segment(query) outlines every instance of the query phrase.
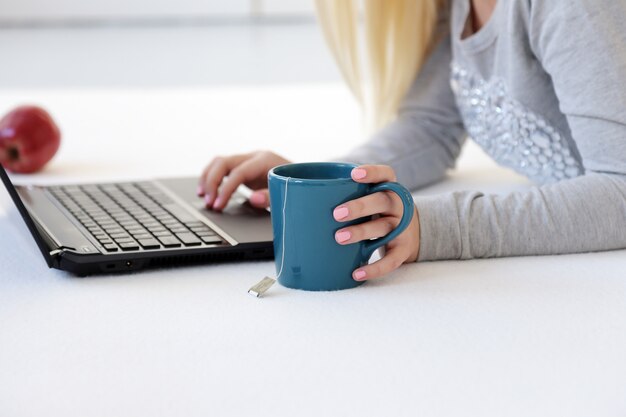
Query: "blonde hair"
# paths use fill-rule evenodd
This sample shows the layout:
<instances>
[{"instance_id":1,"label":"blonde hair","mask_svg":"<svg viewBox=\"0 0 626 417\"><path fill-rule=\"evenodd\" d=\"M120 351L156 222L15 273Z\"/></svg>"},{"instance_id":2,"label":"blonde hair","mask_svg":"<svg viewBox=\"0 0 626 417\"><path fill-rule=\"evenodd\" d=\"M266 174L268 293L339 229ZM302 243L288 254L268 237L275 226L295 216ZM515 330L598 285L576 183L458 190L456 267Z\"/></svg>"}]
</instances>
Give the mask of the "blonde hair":
<instances>
[{"instance_id":1,"label":"blonde hair","mask_svg":"<svg viewBox=\"0 0 626 417\"><path fill-rule=\"evenodd\" d=\"M443 0L315 0L318 16L325 38L347 84L364 109L370 130L379 129L395 117L402 98L406 94L423 63L432 45L438 10ZM363 18L363 45L359 40L359 6L362 6Z\"/></svg>"}]
</instances>

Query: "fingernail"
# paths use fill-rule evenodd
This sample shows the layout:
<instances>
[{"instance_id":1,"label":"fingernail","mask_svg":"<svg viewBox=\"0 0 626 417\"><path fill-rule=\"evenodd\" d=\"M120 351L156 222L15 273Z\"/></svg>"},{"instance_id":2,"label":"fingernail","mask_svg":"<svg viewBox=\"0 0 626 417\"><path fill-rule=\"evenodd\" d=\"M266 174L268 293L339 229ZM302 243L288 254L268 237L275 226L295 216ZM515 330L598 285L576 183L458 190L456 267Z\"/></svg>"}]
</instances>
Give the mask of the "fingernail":
<instances>
[{"instance_id":1,"label":"fingernail","mask_svg":"<svg viewBox=\"0 0 626 417\"><path fill-rule=\"evenodd\" d=\"M345 218L348 216L349 212L348 208L344 206L341 206L336 208L333 212L333 215L336 220L340 220Z\"/></svg>"},{"instance_id":2,"label":"fingernail","mask_svg":"<svg viewBox=\"0 0 626 417\"><path fill-rule=\"evenodd\" d=\"M348 231L341 231L337 232L335 237L337 242L340 243L342 243L350 239L351 237L351 233Z\"/></svg>"},{"instance_id":3,"label":"fingernail","mask_svg":"<svg viewBox=\"0 0 626 417\"><path fill-rule=\"evenodd\" d=\"M261 205L265 203L266 201L265 196L264 194L259 192L260 193L253 193L250 197L250 201L255 204L257 205Z\"/></svg>"},{"instance_id":4,"label":"fingernail","mask_svg":"<svg viewBox=\"0 0 626 417\"><path fill-rule=\"evenodd\" d=\"M222 199L221 197L217 197L213 205L214 208L220 208L222 205Z\"/></svg>"},{"instance_id":5,"label":"fingernail","mask_svg":"<svg viewBox=\"0 0 626 417\"><path fill-rule=\"evenodd\" d=\"M354 276L355 280L360 281L364 280L367 274L366 273L364 270L357 270L354 272Z\"/></svg>"},{"instance_id":6,"label":"fingernail","mask_svg":"<svg viewBox=\"0 0 626 417\"><path fill-rule=\"evenodd\" d=\"M211 194L206 194L204 198L206 208L210 208L212 201Z\"/></svg>"},{"instance_id":7,"label":"fingernail","mask_svg":"<svg viewBox=\"0 0 626 417\"><path fill-rule=\"evenodd\" d=\"M197 195L200 196L204 195L204 190L202 186L200 184L197 189Z\"/></svg>"},{"instance_id":8,"label":"fingernail","mask_svg":"<svg viewBox=\"0 0 626 417\"><path fill-rule=\"evenodd\" d=\"M365 178L367 174L367 171L364 169L360 168L356 168L352 170L352 175L353 179L359 180Z\"/></svg>"}]
</instances>

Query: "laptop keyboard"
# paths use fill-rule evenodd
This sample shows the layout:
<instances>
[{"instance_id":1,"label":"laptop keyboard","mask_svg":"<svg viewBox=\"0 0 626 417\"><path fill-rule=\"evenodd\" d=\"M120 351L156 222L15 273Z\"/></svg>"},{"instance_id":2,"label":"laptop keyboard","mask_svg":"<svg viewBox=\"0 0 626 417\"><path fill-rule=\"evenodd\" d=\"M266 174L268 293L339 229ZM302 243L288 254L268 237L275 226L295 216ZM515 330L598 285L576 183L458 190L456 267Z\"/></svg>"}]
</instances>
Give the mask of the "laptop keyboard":
<instances>
[{"instance_id":1,"label":"laptop keyboard","mask_svg":"<svg viewBox=\"0 0 626 417\"><path fill-rule=\"evenodd\" d=\"M97 240L107 252L146 250L165 248L175 248L222 244L224 240L213 230L171 199L152 183L134 183L48 187L51 193Z\"/></svg>"}]
</instances>

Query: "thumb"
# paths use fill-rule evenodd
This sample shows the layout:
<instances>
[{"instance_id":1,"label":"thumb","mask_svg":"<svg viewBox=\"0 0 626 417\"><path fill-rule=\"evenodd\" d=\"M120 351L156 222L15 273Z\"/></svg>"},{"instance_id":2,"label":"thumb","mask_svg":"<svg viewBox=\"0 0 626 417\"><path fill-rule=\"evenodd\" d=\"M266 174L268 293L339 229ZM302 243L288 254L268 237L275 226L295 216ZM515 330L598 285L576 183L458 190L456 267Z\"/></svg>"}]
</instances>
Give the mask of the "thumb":
<instances>
[{"instance_id":1,"label":"thumb","mask_svg":"<svg viewBox=\"0 0 626 417\"><path fill-rule=\"evenodd\" d=\"M250 203L254 206L260 208L265 208L269 207L270 200L269 199L269 193L268 189L260 189L262 190L257 190L252 193L249 199Z\"/></svg>"}]
</instances>

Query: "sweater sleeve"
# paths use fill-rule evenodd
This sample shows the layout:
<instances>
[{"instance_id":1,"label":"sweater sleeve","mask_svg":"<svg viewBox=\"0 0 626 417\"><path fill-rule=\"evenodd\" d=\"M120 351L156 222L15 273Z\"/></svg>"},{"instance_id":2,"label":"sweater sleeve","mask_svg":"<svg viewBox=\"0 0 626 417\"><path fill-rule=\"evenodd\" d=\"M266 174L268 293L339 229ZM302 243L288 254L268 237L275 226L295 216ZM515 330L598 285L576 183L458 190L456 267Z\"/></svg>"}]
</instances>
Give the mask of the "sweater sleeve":
<instances>
[{"instance_id":1,"label":"sweater sleeve","mask_svg":"<svg viewBox=\"0 0 626 417\"><path fill-rule=\"evenodd\" d=\"M339 159L362 164L384 164L393 167L400 182L411 189L416 189L441 179L448 168L452 168L459 154L465 135L463 126L450 85L451 40L448 36L441 39L425 63L401 105L398 118L372 137L369 141Z\"/></svg>"},{"instance_id":2,"label":"sweater sleeve","mask_svg":"<svg viewBox=\"0 0 626 417\"><path fill-rule=\"evenodd\" d=\"M461 192L417 199L416 203L420 217L421 235L420 260L426 260L572 253L626 248L626 23L626 5L622 2L585 0L559 1L530 1L529 33L532 51L552 80L561 110L566 117L586 170L583 176L502 196L487 195L477 192Z\"/></svg>"}]
</instances>

